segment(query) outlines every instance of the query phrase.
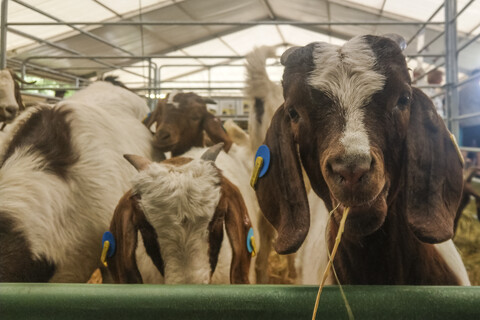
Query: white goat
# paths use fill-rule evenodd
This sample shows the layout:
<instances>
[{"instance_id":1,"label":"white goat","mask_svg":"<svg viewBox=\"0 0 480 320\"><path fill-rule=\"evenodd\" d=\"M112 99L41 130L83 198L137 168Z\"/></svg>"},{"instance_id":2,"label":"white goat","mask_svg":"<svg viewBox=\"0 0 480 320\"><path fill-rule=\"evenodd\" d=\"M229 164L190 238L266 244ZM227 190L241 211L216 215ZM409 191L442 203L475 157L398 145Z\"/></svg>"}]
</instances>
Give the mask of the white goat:
<instances>
[{"instance_id":1,"label":"white goat","mask_svg":"<svg viewBox=\"0 0 480 320\"><path fill-rule=\"evenodd\" d=\"M269 79L266 69L266 58L275 57L275 47L267 46L262 46L255 49L245 57L247 61L246 68L247 69L245 95L249 99L253 101L254 107L250 110L248 124L248 132L250 136L252 149L254 153L262 143L264 139L271 120L275 112L283 102L282 88L281 85L274 82Z\"/></svg>"},{"instance_id":2,"label":"white goat","mask_svg":"<svg viewBox=\"0 0 480 320\"><path fill-rule=\"evenodd\" d=\"M114 113L108 107L112 105L126 105L128 97L136 101L137 96L125 90L125 94L118 95L117 88L109 84L94 84L78 93L75 99L64 100L54 107L39 106L26 109L13 123L0 154L0 262L0 281L18 281L85 282L99 263L100 247L98 241L110 222L113 210L118 200L128 187L128 182L136 171L120 157L125 153L133 153L151 157L151 134L136 117L129 116L128 112ZM85 97L102 97L103 103L97 105L90 98L88 104L79 99L80 93ZM132 114L140 115L137 106L132 106Z\"/></svg>"},{"instance_id":3,"label":"white goat","mask_svg":"<svg viewBox=\"0 0 480 320\"><path fill-rule=\"evenodd\" d=\"M132 189L126 193L117 206L110 229L116 240L115 254L106 261L115 281L122 283L164 283L169 284L192 283L200 284L217 283L249 283L249 277L254 280L254 270L250 266L251 254L247 248L247 236L251 226L248 214L240 192L222 173L214 162L223 145L223 142L210 148L198 159L183 157L175 157L158 164L138 156L128 155L124 156L139 170L139 174L132 180ZM143 245L136 245L139 231Z\"/></svg>"}]
</instances>

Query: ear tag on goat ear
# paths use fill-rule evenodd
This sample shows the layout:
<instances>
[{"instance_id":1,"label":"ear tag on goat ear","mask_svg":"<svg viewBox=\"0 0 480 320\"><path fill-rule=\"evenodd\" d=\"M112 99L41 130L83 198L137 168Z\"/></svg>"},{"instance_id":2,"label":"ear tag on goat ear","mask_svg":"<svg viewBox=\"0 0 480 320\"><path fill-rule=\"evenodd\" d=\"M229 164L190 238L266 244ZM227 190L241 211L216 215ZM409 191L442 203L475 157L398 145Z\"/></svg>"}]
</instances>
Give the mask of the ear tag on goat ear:
<instances>
[{"instance_id":1,"label":"ear tag on goat ear","mask_svg":"<svg viewBox=\"0 0 480 320\"><path fill-rule=\"evenodd\" d=\"M252 257L255 257L257 251L255 241L253 228L250 228L247 235L247 248L248 252L252 254Z\"/></svg>"},{"instance_id":2,"label":"ear tag on goat ear","mask_svg":"<svg viewBox=\"0 0 480 320\"><path fill-rule=\"evenodd\" d=\"M107 256L109 258L113 256L115 252L115 240L113 234L108 231L103 234L102 241L102 247L103 247L101 256L101 260L102 264L106 267L108 266L106 260Z\"/></svg>"},{"instance_id":3,"label":"ear tag on goat ear","mask_svg":"<svg viewBox=\"0 0 480 320\"><path fill-rule=\"evenodd\" d=\"M147 124L146 123L152 114L152 112L149 112L146 116L142 121L143 124Z\"/></svg>"},{"instance_id":4,"label":"ear tag on goat ear","mask_svg":"<svg viewBox=\"0 0 480 320\"><path fill-rule=\"evenodd\" d=\"M460 149L457 143L455 136L451 133L450 134L450 138L455 147L456 151L462 165L463 168L465 164L465 161L462 154Z\"/></svg>"},{"instance_id":5,"label":"ear tag on goat ear","mask_svg":"<svg viewBox=\"0 0 480 320\"><path fill-rule=\"evenodd\" d=\"M258 149L255 156L255 163L254 168L251 179L250 184L254 189L257 181L257 180L265 175L269 167L270 161L270 153L269 148L265 145L261 145Z\"/></svg>"}]
</instances>

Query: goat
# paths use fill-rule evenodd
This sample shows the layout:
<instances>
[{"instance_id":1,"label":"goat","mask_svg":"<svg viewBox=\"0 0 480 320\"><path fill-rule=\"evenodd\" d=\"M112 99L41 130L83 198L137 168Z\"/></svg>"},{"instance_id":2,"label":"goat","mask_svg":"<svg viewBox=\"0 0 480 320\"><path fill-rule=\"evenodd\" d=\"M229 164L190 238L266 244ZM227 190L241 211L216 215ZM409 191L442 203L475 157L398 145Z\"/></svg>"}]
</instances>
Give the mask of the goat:
<instances>
[{"instance_id":1,"label":"goat","mask_svg":"<svg viewBox=\"0 0 480 320\"><path fill-rule=\"evenodd\" d=\"M108 267L114 280L119 283L163 283L170 284L249 283L249 274L251 255L247 248L247 236L251 226L248 214L240 192L221 172L213 163L224 144L220 143L206 150L199 160L186 157L174 157L157 164L138 156L128 155L124 156L140 173L132 180L132 188L123 196L115 210L110 229L115 239L115 253L111 258L107 258ZM137 233L140 233L144 245L137 248Z\"/></svg>"},{"instance_id":2,"label":"goat","mask_svg":"<svg viewBox=\"0 0 480 320\"><path fill-rule=\"evenodd\" d=\"M98 244L98 239L109 224L117 201L127 189L129 180L136 171L119 157L125 153L133 153L149 157L151 153L151 134L135 116L138 111L127 112L125 105L120 113L111 112L110 105L122 105L124 99L135 94L109 84L94 84L81 91L90 103L80 100L80 93L74 98L65 100L53 107L36 106L26 109L12 124L5 142L0 149L0 281L5 282L85 282L100 264L98 260L101 249ZM99 97L104 104L96 104L94 97ZM127 92L119 96L117 89ZM138 105L131 108L138 109Z\"/></svg>"},{"instance_id":3,"label":"goat","mask_svg":"<svg viewBox=\"0 0 480 320\"><path fill-rule=\"evenodd\" d=\"M341 284L470 284L465 268L452 242L454 219L462 191L462 165L457 147L441 118L437 114L431 101L419 89L411 87L411 81L402 51L405 41L399 36L384 37L367 35L355 37L340 47L318 42L302 47L289 48L282 56L281 61L285 68L283 79L284 104L275 113L265 139L271 153L270 165L266 175L258 180L256 192L262 211L279 233L274 248L280 253L291 253L298 249L308 233L310 222L309 205L302 177L300 160L308 176L313 190L324 202L329 211L334 210L327 232L327 243L331 250L345 206L350 208L343 236L334 262Z\"/></svg>"},{"instance_id":4,"label":"goat","mask_svg":"<svg viewBox=\"0 0 480 320\"><path fill-rule=\"evenodd\" d=\"M266 69L266 59L270 57L275 57L275 47L271 46L262 46L255 49L246 56L246 84L245 93L246 97L254 103L252 110L250 110L248 124L248 131L251 141L252 150L256 151L264 139L271 120L276 110L283 103L282 87L269 79Z\"/></svg>"},{"instance_id":5,"label":"goat","mask_svg":"<svg viewBox=\"0 0 480 320\"><path fill-rule=\"evenodd\" d=\"M19 112L24 110L25 106L22 99L18 82L29 84L34 82L27 82L22 79L15 74L12 69L4 69L0 71L0 122L4 123L1 128L2 130L6 124L11 122L17 116Z\"/></svg>"},{"instance_id":6,"label":"goat","mask_svg":"<svg viewBox=\"0 0 480 320\"><path fill-rule=\"evenodd\" d=\"M186 152L192 147L204 147L204 142L203 132L204 130L214 144L224 142L224 149L227 153L232 146L232 142L222 127L219 119L207 111L206 104L215 102L209 99L205 99L193 93L173 92L168 97L159 100L156 108L152 113L145 121L145 125L150 128L155 124L156 131L153 140L154 147L163 152L171 151L172 156L178 156Z\"/></svg>"}]
</instances>

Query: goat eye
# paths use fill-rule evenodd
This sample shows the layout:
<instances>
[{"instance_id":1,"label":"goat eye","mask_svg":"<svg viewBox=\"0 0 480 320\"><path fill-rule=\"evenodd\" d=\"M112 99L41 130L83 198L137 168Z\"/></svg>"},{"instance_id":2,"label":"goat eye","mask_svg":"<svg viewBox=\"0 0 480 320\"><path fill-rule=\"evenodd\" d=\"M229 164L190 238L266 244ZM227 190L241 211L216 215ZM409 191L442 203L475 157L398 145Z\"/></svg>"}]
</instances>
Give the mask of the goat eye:
<instances>
[{"instance_id":1,"label":"goat eye","mask_svg":"<svg viewBox=\"0 0 480 320\"><path fill-rule=\"evenodd\" d=\"M404 95L400 97L397 102L397 107L401 109L402 110L406 108L410 103L410 97L406 95Z\"/></svg>"},{"instance_id":2,"label":"goat eye","mask_svg":"<svg viewBox=\"0 0 480 320\"><path fill-rule=\"evenodd\" d=\"M297 122L299 118L299 114L297 112L293 107L289 107L288 110L289 115L292 121Z\"/></svg>"}]
</instances>

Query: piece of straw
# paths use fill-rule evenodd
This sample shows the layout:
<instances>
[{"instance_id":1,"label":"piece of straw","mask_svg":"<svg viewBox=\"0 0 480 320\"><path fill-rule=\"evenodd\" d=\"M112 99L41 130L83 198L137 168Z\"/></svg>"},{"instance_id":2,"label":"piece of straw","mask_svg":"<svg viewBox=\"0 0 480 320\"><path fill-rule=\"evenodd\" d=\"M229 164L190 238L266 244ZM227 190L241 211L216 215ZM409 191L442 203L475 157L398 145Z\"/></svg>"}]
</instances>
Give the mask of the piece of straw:
<instances>
[{"instance_id":1,"label":"piece of straw","mask_svg":"<svg viewBox=\"0 0 480 320\"><path fill-rule=\"evenodd\" d=\"M333 250L326 268L324 272L323 276L317 295L314 310L312 317L312 320L315 320L318 308L320 297L326 280L329 275L331 266L332 266L342 235L344 230L346 218L347 218L349 212L349 208L347 206L344 210L342 218L340 224L338 232L336 238Z\"/></svg>"}]
</instances>

